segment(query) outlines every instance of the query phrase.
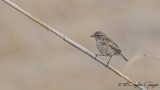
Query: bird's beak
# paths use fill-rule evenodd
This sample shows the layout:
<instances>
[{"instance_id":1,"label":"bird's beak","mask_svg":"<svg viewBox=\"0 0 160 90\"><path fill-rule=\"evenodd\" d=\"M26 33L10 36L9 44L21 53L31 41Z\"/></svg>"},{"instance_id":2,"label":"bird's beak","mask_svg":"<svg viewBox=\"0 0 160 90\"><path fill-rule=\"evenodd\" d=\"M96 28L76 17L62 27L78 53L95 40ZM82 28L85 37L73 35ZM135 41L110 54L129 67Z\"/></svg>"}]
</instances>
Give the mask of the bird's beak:
<instances>
[{"instance_id":1,"label":"bird's beak","mask_svg":"<svg viewBox=\"0 0 160 90\"><path fill-rule=\"evenodd\" d=\"M92 37L94 37L94 35L89 36Z\"/></svg>"}]
</instances>

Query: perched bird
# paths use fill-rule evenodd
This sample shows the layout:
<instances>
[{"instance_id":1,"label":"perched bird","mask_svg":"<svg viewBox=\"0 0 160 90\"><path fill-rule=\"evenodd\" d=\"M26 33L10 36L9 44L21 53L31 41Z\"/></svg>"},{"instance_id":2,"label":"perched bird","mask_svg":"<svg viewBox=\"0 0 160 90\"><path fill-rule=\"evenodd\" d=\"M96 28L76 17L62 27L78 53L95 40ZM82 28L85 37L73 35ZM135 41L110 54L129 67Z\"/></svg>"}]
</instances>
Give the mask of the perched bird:
<instances>
[{"instance_id":1,"label":"perched bird","mask_svg":"<svg viewBox=\"0 0 160 90\"><path fill-rule=\"evenodd\" d=\"M123 59L127 61L129 61L122 55L121 51L117 45L104 33L100 31L98 31L94 33L95 34L90 36L93 37L96 39L96 44L97 48L101 54L96 54L96 58L98 56L110 56L108 63L107 61L107 65L108 65L113 55L118 55L122 56Z\"/></svg>"}]
</instances>

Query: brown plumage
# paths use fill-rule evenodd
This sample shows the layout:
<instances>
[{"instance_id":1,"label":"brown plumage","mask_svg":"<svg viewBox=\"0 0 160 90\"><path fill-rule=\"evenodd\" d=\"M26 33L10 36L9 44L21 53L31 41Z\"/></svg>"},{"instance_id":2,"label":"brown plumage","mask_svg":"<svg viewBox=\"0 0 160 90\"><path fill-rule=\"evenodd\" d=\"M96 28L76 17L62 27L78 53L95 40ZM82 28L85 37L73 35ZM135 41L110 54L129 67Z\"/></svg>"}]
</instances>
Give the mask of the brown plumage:
<instances>
[{"instance_id":1,"label":"brown plumage","mask_svg":"<svg viewBox=\"0 0 160 90\"><path fill-rule=\"evenodd\" d=\"M121 55L124 60L128 61L121 53L121 51L118 46L119 45L117 45L104 33L100 31L98 31L94 33L95 34L90 36L93 37L96 39L96 44L97 48L101 54L101 56L110 56L109 61L106 63L108 64L110 60L113 55ZM97 54L95 55L100 55L98 54Z\"/></svg>"}]
</instances>

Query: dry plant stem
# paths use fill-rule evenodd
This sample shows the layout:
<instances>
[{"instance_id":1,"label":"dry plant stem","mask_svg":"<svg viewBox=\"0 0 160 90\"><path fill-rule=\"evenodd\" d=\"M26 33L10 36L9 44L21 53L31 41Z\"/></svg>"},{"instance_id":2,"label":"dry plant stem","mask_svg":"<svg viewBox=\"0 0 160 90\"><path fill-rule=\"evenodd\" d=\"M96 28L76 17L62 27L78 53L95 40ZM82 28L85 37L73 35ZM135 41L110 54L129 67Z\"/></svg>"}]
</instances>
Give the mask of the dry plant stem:
<instances>
[{"instance_id":1,"label":"dry plant stem","mask_svg":"<svg viewBox=\"0 0 160 90\"><path fill-rule=\"evenodd\" d=\"M160 60L160 57L158 56L153 55L149 54L144 54L145 57L150 57L151 58Z\"/></svg>"},{"instance_id":2,"label":"dry plant stem","mask_svg":"<svg viewBox=\"0 0 160 90\"><path fill-rule=\"evenodd\" d=\"M52 32L61 38L68 43L77 48L91 57L103 65L108 68L112 71L116 73L118 75L126 80L136 86L140 89L143 90L148 90L146 89L142 86L136 85L138 84L134 82L126 76L116 69L110 65L106 66L108 65L104 63L100 58L96 58L96 55L93 53L89 51L85 48L75 42L61 34L62 33L57 32L57 31L46 24L37 18L25 11L15 4L9 0L1 0L11 6L22 13L28 17L42 26L47 29L47 30Z\"/></svg>"}]
</instances>

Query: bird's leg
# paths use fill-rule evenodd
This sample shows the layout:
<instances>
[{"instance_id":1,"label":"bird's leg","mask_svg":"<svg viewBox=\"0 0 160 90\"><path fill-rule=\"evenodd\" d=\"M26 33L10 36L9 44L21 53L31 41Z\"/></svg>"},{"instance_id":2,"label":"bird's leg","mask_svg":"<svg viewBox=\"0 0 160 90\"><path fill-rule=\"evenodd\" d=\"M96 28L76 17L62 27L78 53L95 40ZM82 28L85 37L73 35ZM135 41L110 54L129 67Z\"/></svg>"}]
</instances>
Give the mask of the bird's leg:
<instances>
[{"instance_id":1,"label":"bird's leg","mask_svg":"<svg viewBox=\"0 0 160 90\"><path fill-rule=\"evenodd\" d=\"M105 56L101 54L95 54L95 58L96 60L97 56Z\"/></svg>"},{"instance_id":2,"label":"bird's leg","mask_svg":"<svg viewBox=\"0 0 160 90\"><path fill-rule=\"evenodd\" d=\"M111 55L108 62L107 63L107 67L112 57Z\"/></svg>"}]
</instances>

